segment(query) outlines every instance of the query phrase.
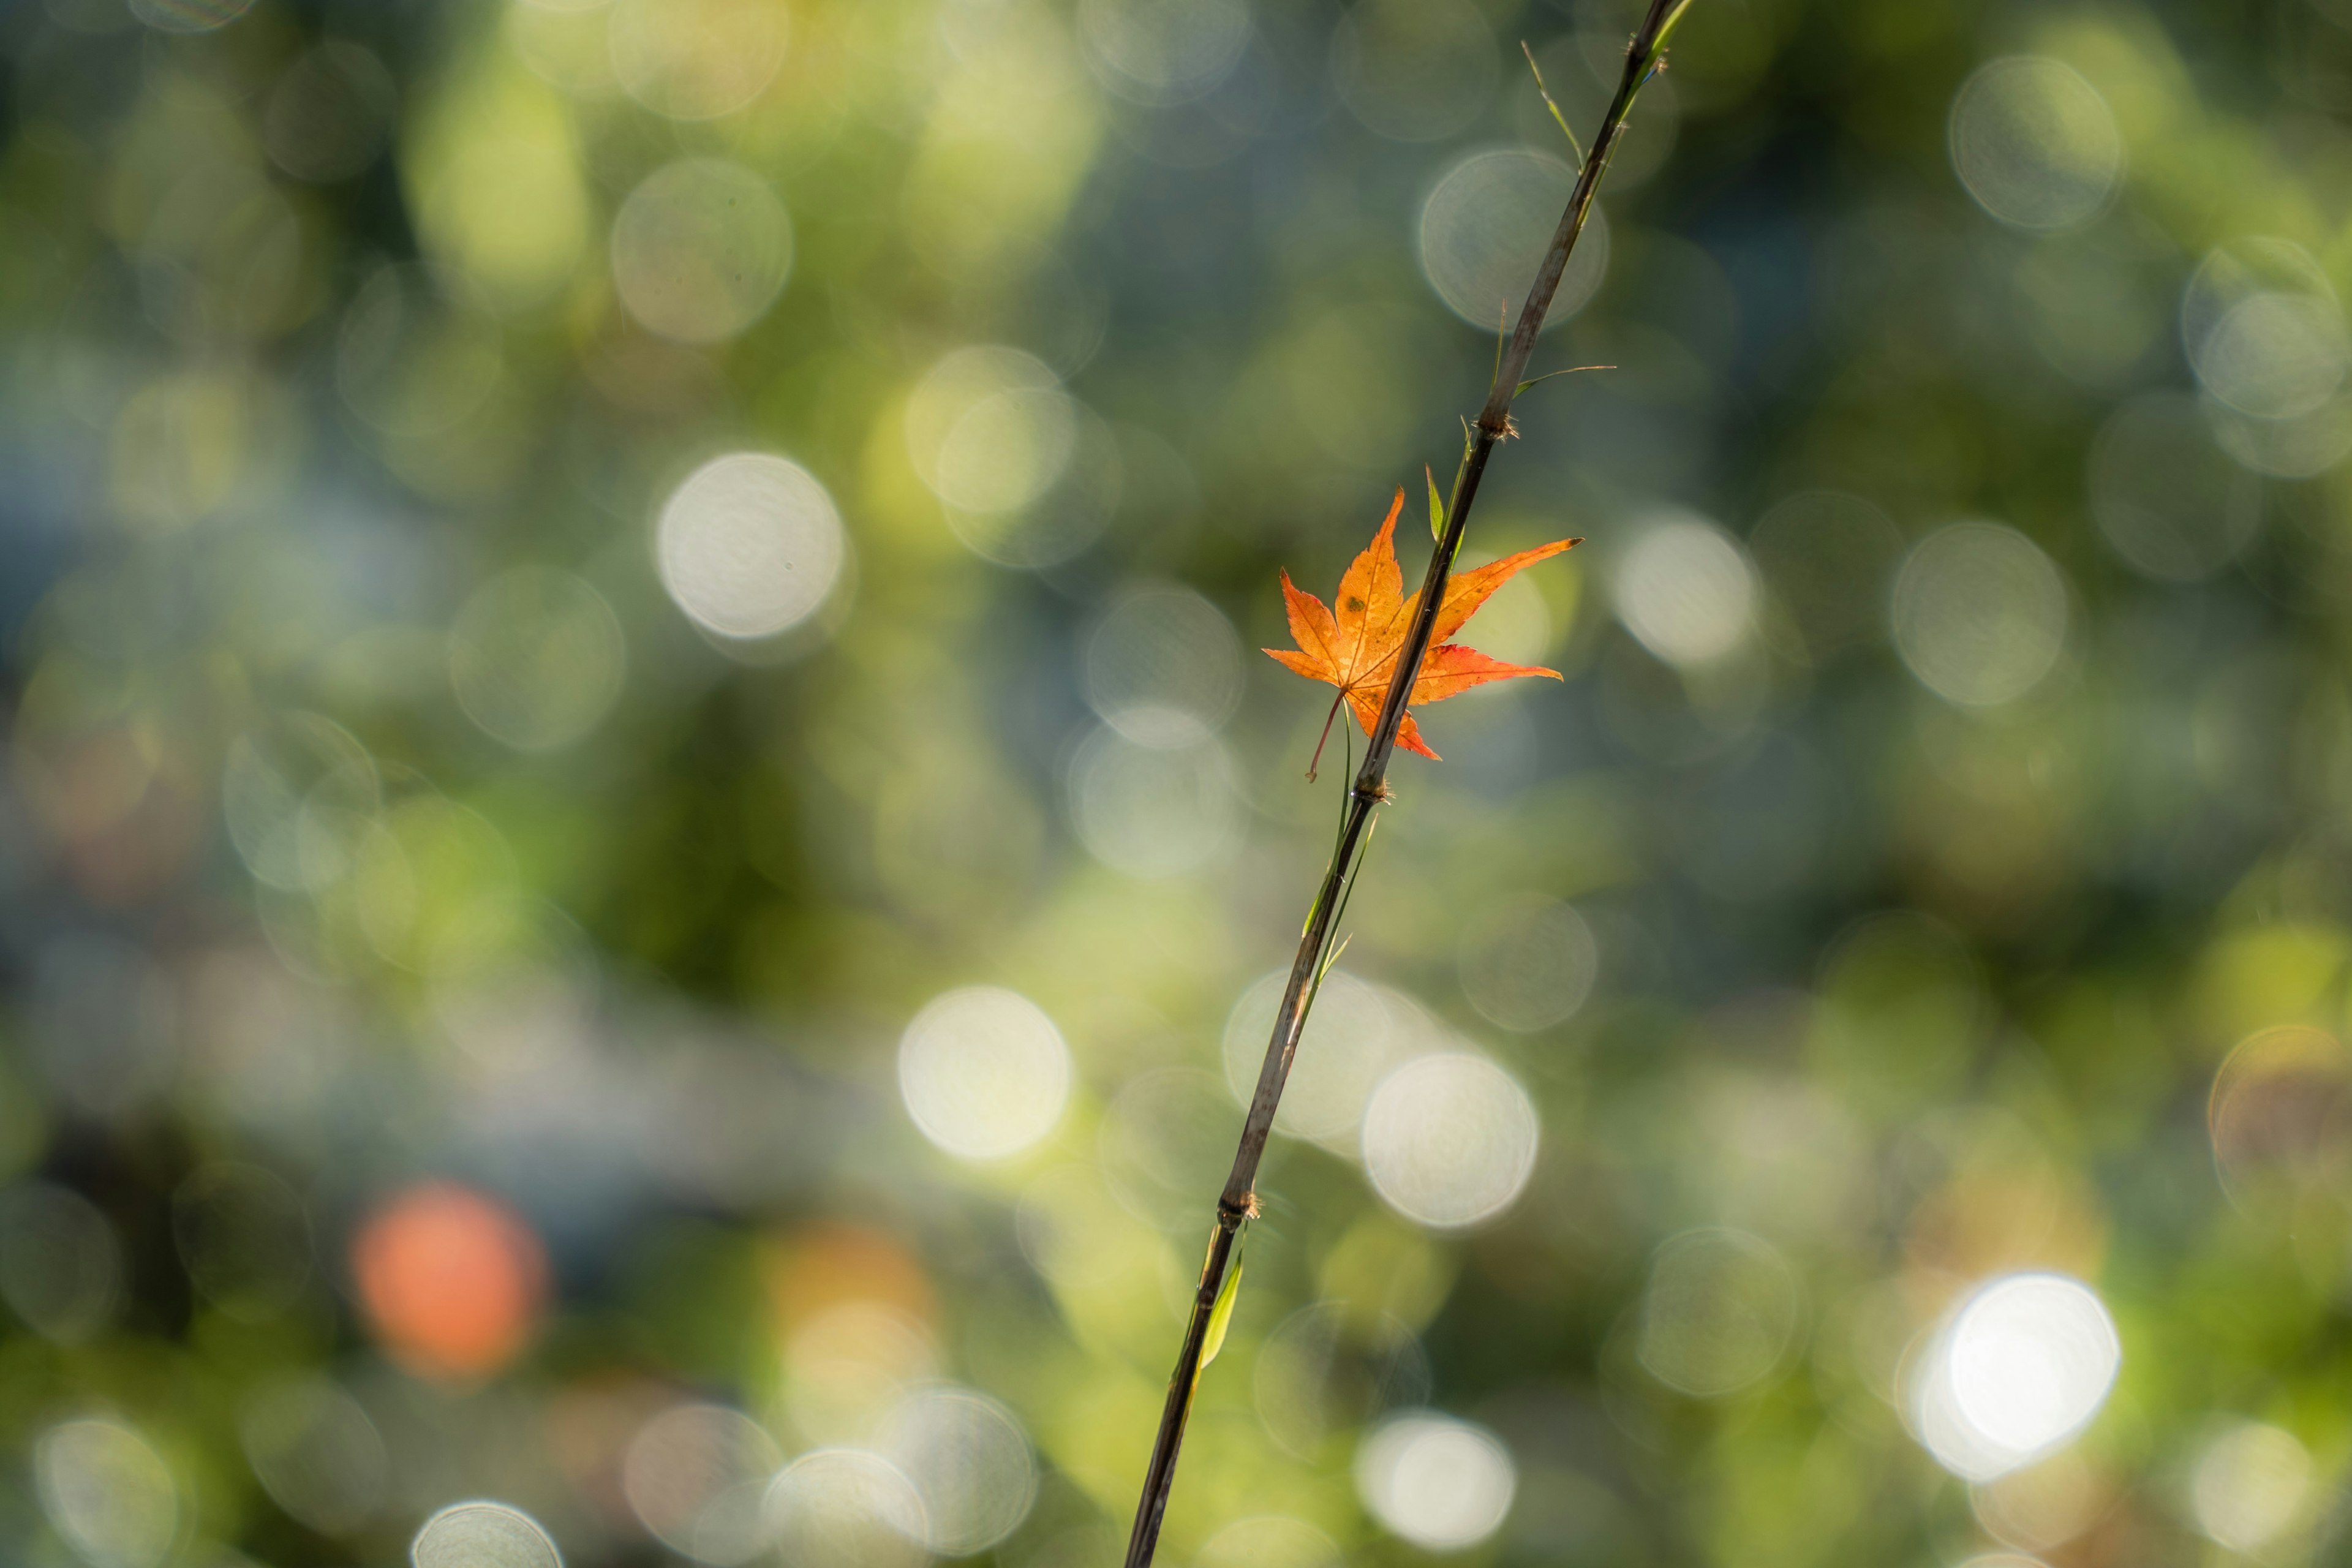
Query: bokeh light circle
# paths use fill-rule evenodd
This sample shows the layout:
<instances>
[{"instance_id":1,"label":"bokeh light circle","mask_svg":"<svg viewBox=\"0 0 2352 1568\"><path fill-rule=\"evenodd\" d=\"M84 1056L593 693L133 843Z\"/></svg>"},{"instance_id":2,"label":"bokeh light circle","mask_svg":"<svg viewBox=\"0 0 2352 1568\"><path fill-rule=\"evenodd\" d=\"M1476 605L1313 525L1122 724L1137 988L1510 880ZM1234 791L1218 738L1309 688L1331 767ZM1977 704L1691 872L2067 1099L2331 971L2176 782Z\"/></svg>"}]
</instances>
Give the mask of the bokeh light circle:
<instances>
[{"instance_id":1,"label":"bokeh light circle","mask_svg":"<svg viewBox=\"0 0 2352 1568\"><path fill-rule=\"evenodd\" d=\"M1141 103L1162 106L1192 101L1215 89L1233 71L1249 43L1253 25L1244 0L1078 0L1075 17L1078 37L1097 75L1113 92Z\"/></svg>"},{"instance_id":2,"label":"bokeh light circle","mask_svg":"<svg viewBox=\"0 0 2352 1568\"><path fill-rule=\"evenodd\" d=\"M870 1435L876 1421L907 1388L936 1376L940 1352L928 1328L907 1311L874 1301L852 1300L823 1310L793 1326L784 1347L783 1366L789 1386L787 1406L794 1431L827 1442Z\"/></svg>"},{"instance_id":3,"label":"bokeh light circle","mask_svg":"<svg viewBox=\"0 0 2352 1568\"><path fill-rule=\"evenodd\" d=\"M929 1531L922 1500L908 1478L877 1454L856 1448L826 1447L805 1454L777 1475L765 1496L767 1528L782 1563L823 1563L831 1568L921 1568L930 1558L925 1543Z\"/></svg>"},{"instance_id":4,"label":"bokeh light circle","mask_svg":"<svg viewBox=\"0 0 2352 1568\"><path fill-rule=\"evenodd\" d=\"M2273 420L2246 415L2213 398L2205 399L2203 410L2217 439L2230 455L2253 474L2288 479L2307 479L2324 474L2352 456L2352 395L2335 396L2303 416Z\"/></svg>"},{"instance_id":5,"label":"bokeh light circle","mask_svg":"<svg viewBox=\"0 0 2352 1568\"><path fill-rule=\"evenodd\" d=\"M1507 1515L1517 1489L1517 1466L1500 1440L1482 1426L1424 1410L1395 1416L1370 1431L1360 1444L1353 1469L1357 1489L1369 1512L1388 1531L1428 1551L1451 1552L1471 1547L1494 1533Z\"/></svg>"},{"instance_id":6,"label":"bokeh light circle","mask_svg":"<svg viewBox=\"0 0 2352 1568\"><path fill-rule=\"evenodd\" d=\"M1465 321L1489 334L1517 316L1575 184L1575 172L1558 159L1519 148L1474 153L1456 163L1439 179L1423 204L1418 230L1418 255L1424 278L1446 306ZM1546 319L1546 331L1572 318L1597 291L1607 274L1611 246L1610 227L1600 205L1591 208Z\"/></svg>"},{"instance_id":7,"label":"bokeh light circle","mask_svg":"<svg viewBox=\"0 0 2352 1568\"><path fill-rule=\"evenodd\" d=\"M1780 1363L1794 1334L1800 1307L1795 1276L1784 1258L1769 1244L1748 1233L1728 1229L1703 1229L1676 1235L1656 1249L1641 1304L1636 1354L1643 1367L1662 1383L1694 1398L1717 1398L1761 1382Z\"/></svg>"},{"instance_id":8,"label":"bokeh light circle","mask_svg":"<svg viewBox=\"0 0 2352 1568\"><path fill-rule=\"evenodd\" d=\"M793 258L793 234L789 214L764 180L736 162L698 156L672 162L646 177L631 193L614 219L609 247L614 281L622 303L636 321L661 337L698 344L719 342L740 333L762 316L786 283Z\"/></svg>"},{"instance_id":9,"label":"bokeh light circle","mask_svg":"<svg viewBox=\"0 0 2352 1568\"><path fill-rule=\"evenodd\" d=\"M547 1286L544 1247L520 1216L499 1202L453 1183L428 1183L408 1189L382 1206L362 1226L352 1243L352 1265L361 1298L378 1336L395 1359L425 1375L469 1379L498 1370L521 1350L535 1325Z\"/></svg>"},{"instance_id":10,"label":"bokeh light circle","mask_svg":"<svg viewBox=\"0 0 2352 1568\"><path fill-rule=\"evenodd\" d=\"M2069 619L2068 589L2056 566L2032 542L2012 529L1988 522L1963 522L1944 527L1920 542L1906 558L1895 585L1891 607L1893 637L1905 663L1925 686L1948 700L1967 707L1992 707L2013 701L2036 687L2054 668L2065 646Z\"/></svg>"},{"instance_id":11,"label":"bokeh light circle","mask_svg":"<svg viewBox=\"0 0 2352 1568\"><path fill-rule=\"evenodd\" d=\"M1105 527L1121 494L1124 469L1116 439L1099 418L1069 395L1055 371L1034 354L1003 346L978 345L950 352L932 365L910 391L902 416L908 456L920 481L941 501L946 521L963 545L986 560L1024 570L1050 566L1085 549Z\"/></svg>"},{"instance_id":12,"label":"bokeh light circle","mask_svg":"<svg viewBox=\"0 0 2352 1568\"><path fill-rule=\"evenodd\" d=\"M1508 900L1467 923L1457 947L1456 966L1465 994L1480 1014L1498 1026L1519 1034L1546 1029L1574 1015L1591 994L1600 968L1598 948L1589 925L1571 906L1538 895Z\"/></svg>"},{"instance_id":13,"label":"bokeh light circle","mask_svg":"<svg viewBox=\"0 0 2352 1568\"><path fill-rule=\"evenodd\" d=\"M561 1554L546 1531L529 1515L509 1505L490 1500L472 1500L446 1507L428 1518L411 1542L410 1555L414 1568L562 1568Z\"/></svg>"},{"instance_id":14,"label":"bokeh light circle","mask_svg":"<svg viewBox=\"0 0 2352 1568\"><path fill-rule=\"evenodd\" d=\"M626 667L626 647L618 618L598 590L571 573L542 567L517 567L488 578L470 596L451 625L446 655L451 684L463 711L486 733L519 752L559 751L582 740L600 724L620 695Z\"/></svg>"},{"instance_id":15,"label":"bokeh light circle","mask_svg":"<svg viewBox=\"0 0 2352 1568\"><path fill-rule=\"evenodd\" d=\"M2293 1204L2305 1194L2352 1189L2352 1054L2334 1037L2314 1028L2288 1026L2258 1032L2234 1047L2214 1077L2207 1105L2208 1131L2221 1187L2235 1205L2250 1208Z\"/></svg>"},{"instance_id":16,"label":"bokeh light circle","mask_svg":"<svg viewBox=\"0 0 2352 1568\"><path fill-rule=\"evenodd\" d=\"M2079 73L2061 61L2041 57L2010 57L1987 63L1969 79L1954 100L1948 126L1953 168L1969 193L1988 213L2005 224L2031 230L2054 230L2080 225L2102 211L2120 181L2124 162L2124 142L2104 97Z\"/></svg>"},{"instance_id":17,"label":"bokeh light circle","mask_svg":"<svg viewBox=\"0 0 2352 1568\"><path fill-rule=\"evenodd\" d=\"M919 476L943 501L969 512L1012 511L1038 500L1062 477L1075 455L1077 437L1076 412L1055 373L1037 357L1018 350L982 345L955 351L936 363L919 383L908 401L905 421L909 450Z\"/></svg>"},{"instance_id":18,"label":"bokeh light circle","mask_svg":"<svg viewBox=\"0 0 2352 1568\"><path fill-rule=\"evenodd\" d=\"M329 1379L315 1376L290 1379L264 1388L247 1401L238 1426L242 1449L256 1476L273 1500L292 1518L330 1538L353 1535L374 1523L389 1502L392 1478L390 1456L380 1432L356 1399Z\"/></svg>"},{"instance_id":19,"label":"bokeh light circle","mask_svg":"<svg viewBox=\"0 0 2352 1568\"><path fill-rule=\"evenodd\" d=\"M1655 521L1643 528L1616 560L1610 582L1617 617L1644 647L1666 663L1685 668L1706 667L1744 648L1753 633L1760 593L1754 570L1738 542L1717 524L1695 516L1676 514Z\"/></svg>"},{"instance_id":20,"label":"bokeh light circle","mask_svg":"<svg viewBox=\"0 0 2352 1568\"><path fill-rule=\"evenodd\" d=\"M2195 363L2200 382L2211 395L2240 413L2265 420L2287 420L2309 414L2323 406L2344 384L2352 365L2352 337L2333 300L2304 293L2263 290L2232 303L2199 344Z\"/></svg>"},{"instance_id":21,"label":"bokeh light circle","mask_svg":"<svg viewBox=\"0 0 2352 1568\"><path fill-rule=\"evenodd\" d=\"M181 1529L181 1498L171 1468L146 1438L127 1425L108 1418L68 1420L44 1432L33 1445L33 1479L43 1513L69 1547L92 1568L156 1568L169 1556Z\"/></svg>"},{"instance_id":22,"label":"bokeh light circle","mask_svg":"<svg viewBox=\"0 0 2352 1568\"><path fill-rule=\"evenodd\" d=\"M2112 1510L2117 1497L2105 1467L2082 1452L2069 1449L1972 1489L1969 1499L1978 1524L1991 1537L2021 1552L2050 1552L2086 1535ZM2019 1562L2032 1566L2034 1559L2025 1557Z\"/></svg>"},{"instance_id":23,"label":"bokeh light circle","mask_svg":"<svg viewBox=\"0 0 2352 1568\"><path fill-rule=\"evenodd\" d=\"M1052 1020L1028 998L1003 988L978 986L951 991L929 1003L906 1027L898 1048L898 1070L902 1100L916 1126L932 1143L961 1159L998 1161L1020 1152L1044 1139L1059 1121L1072 1086L1072 1064L1066 1045Z\"/></svg>"},{"instance_id":24,"label":"bokeh light circle","mask_svg":"<svg viewBox=\"0 0 2352 1568\"><path fill-rule=\"evenodd\" d=\"M337 879L348 865L341 830L372 818L381 802L381 782L370 753L347 730L319 714L282 710L273 720L238 737L228 747L222 772L221 807L232 845L255 879L269 888L317 889Z\"/></svg>"},{"instance_id":25,"label":"bokeh light circle","mask_svg":"<svg viewBox=\"0 0 2352 1568\"><path fill-rule=\"evenodd\" d=\"M2189 1477L2189 1503L2197 1527L2207 1537L2231 1552L2256 1557L2300 1523L2312 1500L2315 1466L2310 1451L2291 1433L2263 1423L2239 1421L2212 1435L2199 1452Z\"/></svg>"},{"instance_id":26,"label":"bokeh light circle","mask_svg":"<svg viewBox=\"0 0 2352 1568\"><path fill-rule=\"evenodd\" d=\"M2054 1452L2087 1426L2104 1404L2120 1369L2122 1352L2114 1321L2102 1300L2084 1283L2062 1274L2032 1272L2008 1276L1981 1288L1937 1329L1913 1364L1908 1395L1914 1432L1941 1466L1966 1479L1985 1482Z\"/></svg>"},{"instance_id":27,"label":"bokeh light circle","mask_svg":"<svg viewBox=\"0 0 2352 1568\"><path fill-rule=\"evenodd\" d=\"M2255 237L2234 241L2209 252L2181 293L2181 342L2205 395L2202 412L2221 444L2235 460L2253 472L2284 478L2309 478L2338 463L2352 448L2352 399L2344 390L2352 374L2352 337L2328 273L2306 249L2284 238Z\"/></svg>"},{"instance_id":28,"label":"bokeh light circle","mask_svg":"<svg viewBox=\"0 0 2352 1568\"><path fill-rule=\"evenodd\" d=\"M1240 700L1243 683L1242 648L1231 624L1215 605L1192 590L1170 584L1144 584L1123 591L1104 609L1086 637L1080 666L1085 699L1101 719L1129 741L1150 748L1178 747L1202 741L1221 729Z\"/></svg>"},{"instance_id":29,"label":"bokeh light circle","mask_svg":"<svg viewBox=\"0 0 2352 1568\"><path fill-rule=\"evenodd\" d=\"M1027 1516L1037 1491L1036 1467L1026 1435L1013 1414L996 1401L967 1389L940 1385L917 1390L901 1402L886 1420L875 1449L908 1480L921 1500L922 1541L940 1555L964 1557L982 1552L1008 1537Z\"/></svg>"},{"instance_id":30,"label":"bokeh light circle","mask_svg":"<svg viewBox=\"0 0 2352 1568\"><path fill-rule=\"evenodd\" d=\"M1181 876L1216 860L1238 839L1244 810L1228 753L1213 738L1179 745L1139 745L1107 725L1083 742L1071 760L1068 788L1072 822L1079 839L1097 860L1131 876L1151 879Z\"/></svg>"},{"instance_id":31,"label":"bokeh light circle","mask_svg":"<svg viewBox=\"0 0 2352 1568\"><path fill-rule=\"evenodd\" d=\"M1533 1173L1541 1129L1534 1103L1514 1078L1485 1058L1457 1051L1416 1058L1388 1075L1376 1089L1365 1110L1360 1145L1367 1173L1379 1195L1405 1216L1434 1228L1462 1228L1494 1217L1517 1198Z\"/></svg>"},{"instance_id":32,"label":"bokeh light circle","mask_svg":"<svg viewBox=\"0 0 2352 1568\"><path fill-rule=\"evenodd\" d=\"M782 457L740 451L713 459L695 470L667 500L656 524L656 555L663 584L677 606L705 632L738 642L772 637L799 626L824 605L842 576L849 552L842 519L824 486L803 467Z\"/></svg>"},{"instance_id":33,"label":"bokeh light circle","mask_svg":"<svg viewBox=\"0 0 2352 1568\"><path fill-rule=\"evenodd\" d=\"M611 0L606 30L614 75L631 97L657 114L682 121L711 120L745 107L766 89L781 68L790 39L791 8L764 0Z\"/></svg>"},{"instance_id":34,"label":"bokeh light circle","mask_svg":"<svg viewBox=\"0 0 2352 1568\"><path fill-rule=\"evenodd\" d=\"M687 1405L671 1407L646 1424L630 1441L622 1467L622 1485L628 1505L650 1533L677 1552L715 1568L735 1568L767 1549L769 1523L762 1508L769 1485L782 1464L782 1455L766 1431L740 1412L714 1405Z\"/></svg>"}]
</instances>

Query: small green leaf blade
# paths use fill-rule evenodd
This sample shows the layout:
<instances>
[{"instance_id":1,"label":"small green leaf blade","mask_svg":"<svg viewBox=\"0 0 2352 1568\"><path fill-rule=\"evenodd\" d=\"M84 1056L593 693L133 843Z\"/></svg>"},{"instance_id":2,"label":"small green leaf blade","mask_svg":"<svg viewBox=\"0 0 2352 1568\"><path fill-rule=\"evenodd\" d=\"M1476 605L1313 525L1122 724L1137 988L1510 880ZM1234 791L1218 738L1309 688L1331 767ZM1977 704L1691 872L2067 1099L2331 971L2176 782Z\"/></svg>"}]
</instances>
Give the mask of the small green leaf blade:
<instances>
[{"instance_id":1,"label":"small green leaf blade","mask_svg":"<svg viewBox=\"0 0 2352 1568\"><path fill-rule=\"evenodd\" d=\"M1237 1258L1226 1276L1212 1310L1205 1332L1200 1367L1203 1369L1216 1359L1223 1345L1235 1305L1244 1271L1244 1261Z\"/></svg>"},{"instance_id":2,"label":"small green leaf blade","mask_svg":"<svg viewBox=\"0 0 2352 1568\"><path fill-rule=\"evenodd\" d=\"M1434 483L1433 474L1428 465L1424 465L1424 475L1428 489L1429 520L1433 540L1442 540L1445 519L1445 502Z\"/></svg>"},{"instance_id":3,"label":"small green leaf blade","mask_svg":"<svg viewBox=\"0 0 2352 1568\"><path fill-rule=\"evenodd\" d=\"M1584 150L1557 103L1549 93L1530 46L1523 38L1522 49L1534 76L1538 90L1551 116L1568 141L1580 166L1585 162Z\"/></svg>"}]
</instances>

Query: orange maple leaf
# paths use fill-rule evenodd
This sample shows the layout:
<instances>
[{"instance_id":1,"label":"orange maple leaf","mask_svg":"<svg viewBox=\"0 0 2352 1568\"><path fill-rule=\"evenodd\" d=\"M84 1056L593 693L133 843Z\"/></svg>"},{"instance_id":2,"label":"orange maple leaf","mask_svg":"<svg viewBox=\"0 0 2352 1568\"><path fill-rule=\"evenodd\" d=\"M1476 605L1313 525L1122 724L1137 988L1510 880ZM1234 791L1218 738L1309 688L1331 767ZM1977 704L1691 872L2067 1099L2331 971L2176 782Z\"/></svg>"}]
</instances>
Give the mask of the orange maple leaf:
<instances>
[{"instance_id":1,"label":"orange maple leaf","mask_svg":"<svg viewBox=\"0 0 2352 1568\"><path fill-rule=\"evenodd\" d=\"M1333 711L1344 700L1369 737L1394 678L1396 662L1414 616L1420 591L1406 598L1391 535L1405 496L1401 488L1371 544L1358 555L1339 582L1337 615L1318 598L1296 587L1285 571L1281 575L1290 630L1299 648L1263 650L1295 672L1338 687ZM1434 702L1490 681L1529 676L1561 678L1551 668L1509 664L1445 639L1460 629L1501 585L1526 567L1582 542L1566 538L1450 576L1433 628L1432 641L1410 695L1408 707ZM1397 745L1435 761L1409 712L1397 733Z\"/></svg>"}]
</instances>

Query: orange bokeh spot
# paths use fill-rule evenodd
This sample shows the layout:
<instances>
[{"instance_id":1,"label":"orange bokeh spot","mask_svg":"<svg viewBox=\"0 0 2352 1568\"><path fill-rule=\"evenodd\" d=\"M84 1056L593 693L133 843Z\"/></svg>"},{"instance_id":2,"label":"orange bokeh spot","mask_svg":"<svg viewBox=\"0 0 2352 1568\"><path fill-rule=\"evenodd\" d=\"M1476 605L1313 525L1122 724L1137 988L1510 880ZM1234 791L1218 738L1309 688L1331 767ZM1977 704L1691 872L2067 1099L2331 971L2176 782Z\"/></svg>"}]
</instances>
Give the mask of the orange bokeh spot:
<instances>
[{"instance_id":1,"label":"orange bokeh spot","mask_svg":"<svg viewBox=\"0 0 2352 1568\"><path fill-rule=\"evenodd\" d=\"M820 1222L807 1226L771 1253L766 1275L779 1324L789 1331L831 1308L849 1302L867 1302L891 1307L918 1323L930 1324L937 1317L936 1295L919 1260L905 1245L883 1232L846 1224Z\"/></svg>"},{"instance_id":2,"label":"orange bokeh spot","mask_svg":"<svg viewBox=\"0 0 2352 1568\"><path fill-rule=\"evenodd\" d=\"M378 1338L396 1361L425 1376L470 1379L492 1373L510 1360L528 1341L544 1298L547 1268L544 1249L526 1223L509 1207L461 1185L436 1182L413 1187L387 1202L368 1221L352 1242L352 1261L360 1296Z\"/></svg>"}]
</instances>

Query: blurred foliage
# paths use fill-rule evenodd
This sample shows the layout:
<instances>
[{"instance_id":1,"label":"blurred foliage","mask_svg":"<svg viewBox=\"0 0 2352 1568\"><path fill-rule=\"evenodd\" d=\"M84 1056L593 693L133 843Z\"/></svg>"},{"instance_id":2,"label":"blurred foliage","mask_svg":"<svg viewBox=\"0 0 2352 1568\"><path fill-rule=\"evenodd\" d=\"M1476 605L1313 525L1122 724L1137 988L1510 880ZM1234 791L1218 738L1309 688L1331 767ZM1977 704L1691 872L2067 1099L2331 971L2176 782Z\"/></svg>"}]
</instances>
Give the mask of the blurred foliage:
<instances>
[{"instance_id":1,"label":"blurred foliage","mask_svg":"<svg viewBox=\"0 0 2352 1568\"><path fill-rule=\"evenodd\" d=\"M1123 1540L1185 1293L1334 803L1299 779L1324 706L1254 648L1284 641L1276 570L1329 583L1400 486L1450 459L1570 174L1518 39L1582 134L1615 74L1630 0L0 0L0 594L11 693L0 797L7 994L0 1041L0 1557L34 1563L1104 1563ZM2352 704L2344 632L2352 590L2352 8L2340 0L1700 0L1639 111L1536 368L1613 364L1531 391L1490 477L1465 562L1574 531L1591 542L1496 597L1479 646L1566 675L1467 694L1427 721L1443 764L1406 759L1268 1166L1229 1342L1203 1382L1162 1552L1204 1568L1465 1559L1547 1564L2330 1562L2341 1552L2352 1295Z\"/></svg>"}]
</instances>

